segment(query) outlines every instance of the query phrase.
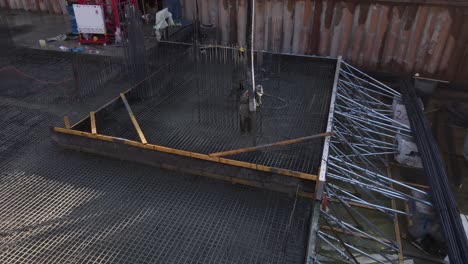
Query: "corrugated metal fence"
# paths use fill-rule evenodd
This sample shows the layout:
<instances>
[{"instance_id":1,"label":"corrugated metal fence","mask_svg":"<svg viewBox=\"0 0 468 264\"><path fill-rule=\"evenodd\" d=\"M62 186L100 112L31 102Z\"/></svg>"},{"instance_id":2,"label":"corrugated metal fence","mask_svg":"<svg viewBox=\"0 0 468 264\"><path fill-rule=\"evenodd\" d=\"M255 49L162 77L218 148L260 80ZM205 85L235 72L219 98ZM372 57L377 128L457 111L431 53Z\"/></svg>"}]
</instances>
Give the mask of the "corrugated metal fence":
<instances>
[{"instance_id":1,"label":"corrugated metal fence","mask_svg":"<svg viewBox=\"0 0 468 264\"><path fill-rule=\"evenodd\" d=\"M255 15L256 22L255 33L256 49L269 51L300 54L309 54L336 57L341 54L348 62L367 69L411 73L419 72L428 76L449 79L468 79L468 50L468 1L446 0L436 0L413 1L401 0L338 1L330 0L256 0ZM247 0L198 0L201 23L215 26L216 40L224 44L235 44L246 45ZM61 0L0 0L0 6L6 8L32 10L66 14L65 2ZM183 13L186 18L193 20L196 0L180 0L183 6Z\"/></svg>"},{"instance_id":2,"label":"corrugated metal fence","mask_svg":"<svg viewBox=\"0 0 468 264\"><path fill-rule=\"evenodd\" d=\"M0 8L17 10L36 11L46 12L50 13L59 14L67 14L66 7L67 4L65 0L0 0Z\"/></svg>"},{"instance_id":3,"label":"corrugated metal fence","mask_svg":"<svg viewBox=\"0 0 468 264\"><path fill-rule=\"evenodd\" d=\"M468 50L468 1L346 1L320 0L256 0L255 15L256 22L255 33L255 48L261 50L300 54L309 54L336 57L341 54L348 62L367 69L411 73L419 72L430 76L451 79L468 79ZM246 35L247 0L198 0L201 23L214 25L218 28L217 39L222 43L237 43L245 46ZM184 0L184 16L192 19L195 1Z\"/></svg>"}]
</instances>

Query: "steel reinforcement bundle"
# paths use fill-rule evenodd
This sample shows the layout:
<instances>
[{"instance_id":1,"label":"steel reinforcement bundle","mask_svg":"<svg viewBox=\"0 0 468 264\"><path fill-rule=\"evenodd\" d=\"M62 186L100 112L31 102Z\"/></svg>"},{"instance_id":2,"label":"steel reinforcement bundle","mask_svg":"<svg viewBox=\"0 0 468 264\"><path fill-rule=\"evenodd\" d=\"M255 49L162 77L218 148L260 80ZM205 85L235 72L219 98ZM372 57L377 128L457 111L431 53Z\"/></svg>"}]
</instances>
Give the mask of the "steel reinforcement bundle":
<instances>
[{"instance_id":1,"label":"steel reinforcement bundle","mask_svg":"<svg viewBox=\"0 0 468 264\"><path fill-rule=\"evenodd\" d=\"M421 107L414 88L410 80L401 81L401 90L404 102L408 115L415 140L423 163L424 171L427 176L435 210L439 216L443 233L447 244L450 263L468 263L468 244L464 229L461 220L459 210L450 187L438 148L431 132L431 129Z\"/></svg>"}]
</instances>

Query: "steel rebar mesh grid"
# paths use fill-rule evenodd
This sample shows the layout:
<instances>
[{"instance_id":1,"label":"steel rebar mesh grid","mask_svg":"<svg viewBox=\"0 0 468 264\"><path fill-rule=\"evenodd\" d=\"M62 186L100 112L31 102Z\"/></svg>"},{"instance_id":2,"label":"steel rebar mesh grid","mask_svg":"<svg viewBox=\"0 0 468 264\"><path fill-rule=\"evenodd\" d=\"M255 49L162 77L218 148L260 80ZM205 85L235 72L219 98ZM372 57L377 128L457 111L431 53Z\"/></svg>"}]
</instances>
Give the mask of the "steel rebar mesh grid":
<instances>
[{"instance_id":1,"label":"steel rebar mesh grid","mask_svg":"<svg viewBox=\"0 0 468 264\"><path fill-rule=\"evenodd\" d=\"M3 62L4 58L3 57L10 52L14 45L14 43L12 37L11 30L6 19L3 15L0 15L0 65L3 65L4 61Z\"/></svg>"},{"instance_id":2,"label":"steel rebar mesh grid","mask_svg":"<svg viewBox=\"0 0 468 264\"><path fill-rule=\"evenodd\" d=\"M113 97L119 88L123 89L128 86L121 82L122 88L115 84L115 80L109 80L99 89L97 94L82 101L76 101L74 95L75 89L73 81L67 81L68 76L73 78L71 68L71 54L18 48L14 48L6 55L1 57L6 63L2 66L11 66L15 68L7 68L0 72L0 106L3 117L0 129L0 160L5 162L27 153L30 142L41 141L49 138L48 126L63 126L62 117L66 115L75 122L91 109L96 109ZM105 61L105 57L98 56L91 60L85 60L88 68L93 70L95 65ZM43 130L36 130L39 126Z\"/></svg>"},{"instance_id":3,"label":"steel rebar mesh grid","mask_svg":"<svg viewBox=\"0 0 468 264\"><path fill-rule=\"evenodd\" d=\"M67 104L82 100L89 100L91 95L97 96L96 91L100 94L122 91L131 84L126 78L123 58L117 57L98 56L85 54L75 54L52 51L27 49L23 48L13 48L9 53L1 57L0 72L1 79L0 86L0 96L24 100L31 103L42 104L56 103Z\"/></svg>"},{"instance_id":4,"label":"steel rebar mesh grid","mask_svg":"<svg viewBox=\"0 0 468 264\"><path fill-rule=\"evenodd\" d=\"M137 262L146 263L164 262L181 263L189 262L202 263L269 263L302 262L309 201L299 200L293 215L291 215L294 199L277 193L207 181L134 164L115 161L58 150L48 142L41 142L38 151L32 151L17 161L20 166L11 167L2 173L2 197L6 197L0 206L2 227L0 261L9 263L33 261L37 263L48 262L133 263Z\"/></svg>"},{"instance_id":5,"label":"steel rebar mesh grid","mask_svg":"<svg viewBox=\"0 0 468 264\"><path fill-rule=\"evenodd\" d=\"M11 34L6 21L0 16L0 76L3 81L0 85L0 96L6 96L25 99L35 103L48 103L60 101L66 103L76 100L89 99L90 95L95 95L97 90L110 89L115 91L121 91L133 83L128 81L130 60L129 56L99 56L82 53L67 53L55 51L21 48L15 46L11 38ZM132 27L132 32L138 32ZM145 72L142 71L144 77Z\"/></svg>"},{"instance_id":6,"label":"steel rebar mesh grid","mask_svg":"<svg viewBox=\"0 0 468 264\"><path fill-rule=\"evenodd\" d=\"M147 58L146 56L145 39L142 27L141 16L139 10L132 5L128 4L123 7L123 9L125 16L125 25L124 29L122 33L122 39L124 47L124 55L129 76L131 78L136 82L142 80L147 76L148 66Z\"/></svg>"},{"instance_id":7,"label":"steel rebar mesh grid","mask_svg":"<svg viewBox=\"0 0 468 264\"><path fill-rule=\"evenodd\" d=\"M125 60L122 56L99 57L91 55L80 54L76 54L71 57L73 76L73 83L74 85L71 97L76 100L85 100L91 96L94 96L100 90L107 88L106 86L112 83L114 86L113 90L117 92L125 89L125 84L130 85L131 83L128 79L128 71L125 66Z\"/></svg>"},{"instance_id":8,"label":"steel rebar mesh grid","mask_svg":"<svg viewBox=\"0 0 468 264\"><path fill-rule=\"evenodd\" d=\"M196 177L174 173L131 163L124 163L95 156L62 150L52 144L49 138L49 127L61 122L62 115L76 111L78 116L105 103L111 95L105 90L97 91L96 96L79 103L66 104L60 100L32 100L28 98L42 98L41 90L31 90L29 96L24 98L6 94L0 97L1 146L0 151L0 262L5 263L148 263L161 262L184 263L301 263L304 257L309 213L309 201L277 193L246 187L208 181ZM55 69L51 61L52 68L47 62L37 69L39 76ZM18 85L17 89L28 89L28 84Z\"/></svg>"},{"instance_id":9,"label":"steel rebar mesh grid","mask_svg":"<svg viewBox=\"0 0 468 264\"><path fill-rule=\"evenodd\" d=\"M243 81L242 60L238 49L226 47L203 47L198 54L188 49L177 57L173 58L173 62L153 73L129 92L128 99L132 109L149 143L206 154L238 148L252 146L254 136L257 144L262 144L321 133L325 128L325 120L330 97L334 65L332 60L321 60L314 58L266 54L263 65L258 67L258 72L262 72L259 84L263 84L266 94L263 98L264 107L260 108L257 114L258 133L241 134L239 130L239 117L238 86ZM286 147L267 149L261 152L239 155L232 158L275 167L311 173L317 169L320 158L323 141L319 139ZM97 128L102 134L137 140L136 134L125 111L106 111L97 118ZM89 125L80 125L76 129L89 131ZM193 62L198 55L198 63Z\"/></svg>"},{"instance_id":10,"label":"steel rebar mesh grid","mask_svg":"<svg viewBox=\"0 0 468 264\"><path fill-rule=\"evenodd\" d=\"M68 58L52 52L34 51L23 48L13 48L9 53L2 56L2 62L0 74L2 81L0 84L0 95L23 100L34 103L46 103L68 97L71 93L73 88L71 64ZM44 65L48 66L44 70Z\"/></svg>"}]
</instances>

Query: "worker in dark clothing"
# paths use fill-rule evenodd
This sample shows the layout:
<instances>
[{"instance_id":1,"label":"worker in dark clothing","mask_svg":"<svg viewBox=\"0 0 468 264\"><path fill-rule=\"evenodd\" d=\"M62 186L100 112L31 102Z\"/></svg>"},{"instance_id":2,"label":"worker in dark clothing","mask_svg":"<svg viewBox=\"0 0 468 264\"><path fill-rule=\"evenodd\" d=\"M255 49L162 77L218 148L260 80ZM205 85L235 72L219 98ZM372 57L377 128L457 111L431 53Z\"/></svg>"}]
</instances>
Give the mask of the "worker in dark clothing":
<instances>
[{"instance_id":1,"label":"worker in dark clothing","mask_svg":"<svg viewBox=\"0 0 468 264\"><path fill-rule=\"evenodd\" d=\"M245 78L240 84L239 112L240 128L242 133L248 132L250 133L252 129L252 125L251 110L249 106L252 87L251 80L251 73L247 69L246 73Z\"/></svg>"},{"instance_id":2,"label":"worker in dark clothing","mask_svg":"<svg viewBox=\"0 0 468 264\"><path fill-rule=\"evenodd\" d=\"M239 111L240 129L242 133L249 132L251 132L252 125L251 122L249 104L249 92L246 88L242 93L240 97Z\"/></svg>"},{"instance_id":3,"label":"worker in dark clothing","mask_svg":"<svg viewBox=\"0 0 468 264\"><path fill-rule=\"evenodd\" d=\"M259 108L261 106L262 102L262 97L264 94L263 86L261 85L257 85L255 91L255 104L256 108Z\"/></svg>"},{"instance_id":4,"label":"worker in dark clothing","mask_svg":"<svg viewBox=\"0 0 468 264\"><path fill-rule=\"evenodd\" d=\"M253 116L249 106L250 102L250 97L252 93L249 88L251 84L250 76L252 75L248 71L247 75L247 79L240 83L239 92L240 90L239 108L240 128L241 132L251 132L253 126L252 121L253 123L252 116ZM264 93L262 85L257 85L253 95L255 111L261 106L262 102L262 97Z\"/></svg>"}]
</instances>

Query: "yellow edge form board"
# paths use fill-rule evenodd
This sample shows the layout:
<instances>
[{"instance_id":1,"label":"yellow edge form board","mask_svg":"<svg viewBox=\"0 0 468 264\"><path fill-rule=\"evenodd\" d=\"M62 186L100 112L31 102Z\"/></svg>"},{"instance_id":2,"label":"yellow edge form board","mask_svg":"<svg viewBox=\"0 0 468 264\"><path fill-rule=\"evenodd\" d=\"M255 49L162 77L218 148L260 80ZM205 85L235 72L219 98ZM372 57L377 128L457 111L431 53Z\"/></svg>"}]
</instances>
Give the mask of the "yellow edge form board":
<instances>
[{"instance_id":1,"label":"yellow edge form board","mask_svg":"<svg viewBox=\"0 0 468 264\"><path fill-rule=\"evenodd\" d=\"M280 175L314 181L317 179L317 175L310 174L294 171L266 166L257 164L240 161L218 157L211 156L204 154L170 148L162 146L150 144L144 144L140 142L97 134L58 127L53 127L54 131L58 133L68 134L112 142L118 142L132 146L178 155L215 162L235 166L256 170L275 173Z\"/></svg>"}]
</instances>

